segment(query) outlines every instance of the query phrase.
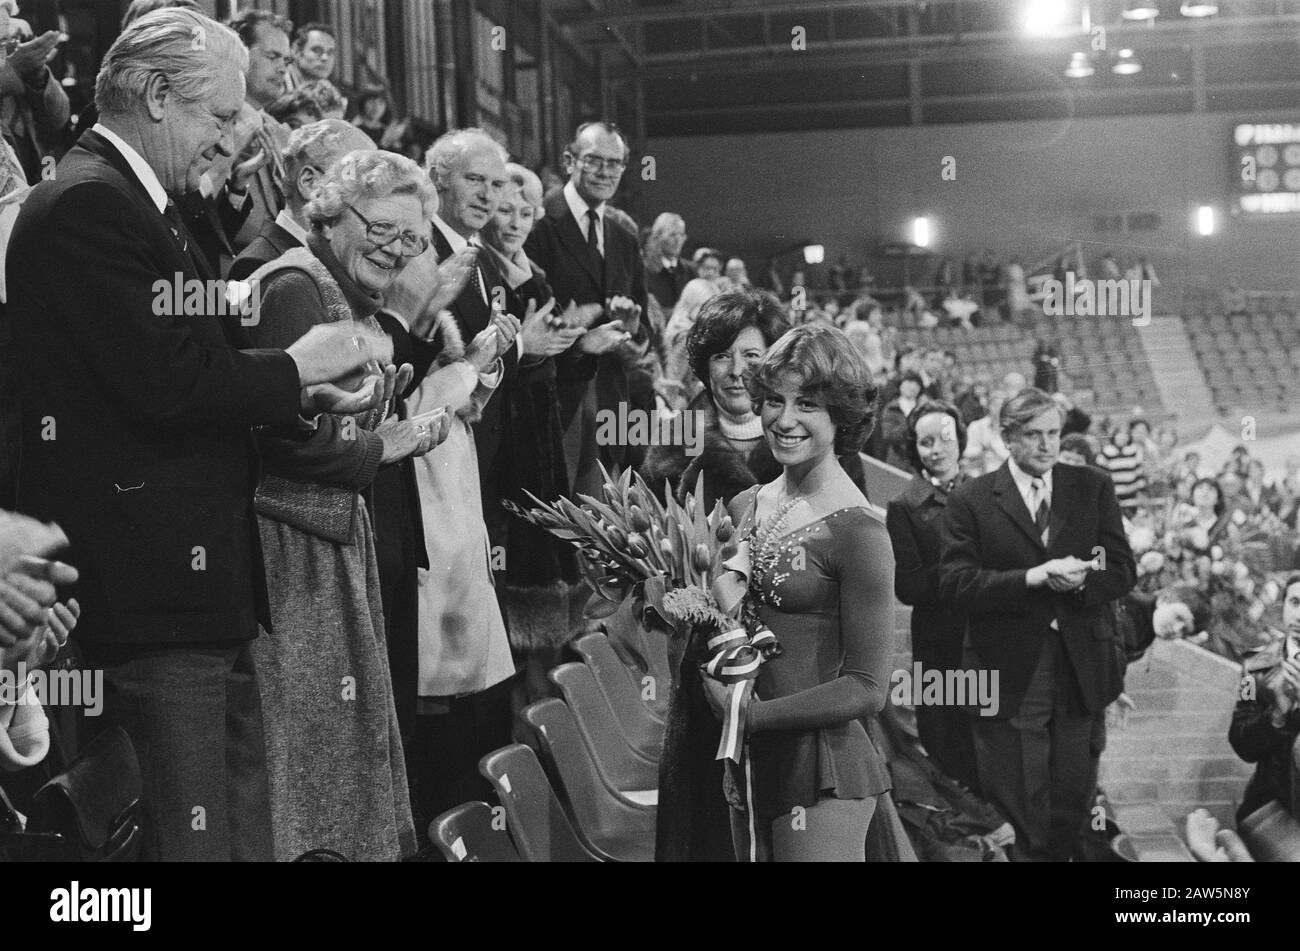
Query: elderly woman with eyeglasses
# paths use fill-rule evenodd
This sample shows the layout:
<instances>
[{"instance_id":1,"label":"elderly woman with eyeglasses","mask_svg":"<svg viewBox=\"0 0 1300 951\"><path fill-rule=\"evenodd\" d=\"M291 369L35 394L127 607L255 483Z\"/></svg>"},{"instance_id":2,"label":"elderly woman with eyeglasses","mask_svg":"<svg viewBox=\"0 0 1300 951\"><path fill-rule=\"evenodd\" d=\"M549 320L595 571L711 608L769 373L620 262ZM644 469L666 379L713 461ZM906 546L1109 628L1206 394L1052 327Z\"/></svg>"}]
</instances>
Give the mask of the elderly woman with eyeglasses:
<instances>
[{"instance_id":1,"label":"elderly woman with eyeglasses","mask_svg":"<svg viewBox=\"0 0 1300 951\"><path fill-rule=\"evenodd\" d=\"M312 849L329 848L352 860L392 861L413 852L416 845L400 736L395 716L371 515L364 496L381 467L429 452L447 436L448 418L395 418L392 405L412 380L408 364L385 376L386 397L378 408L360 416L321 415L300 431L258 434L265 471L255 496L273 628L255 646L261 686L276 859L288 861ZM381 151L356 151L345 156L328 171L306 213L313 226L305 248L293 249L253 274L253 317L245 319L255 347L282 347L319 323L349 321L360 335L384 333L377 316L386 292L410 258L428 249L428 221L437 199L422 169L405 158Z\"/></svg>"}]
</instances>

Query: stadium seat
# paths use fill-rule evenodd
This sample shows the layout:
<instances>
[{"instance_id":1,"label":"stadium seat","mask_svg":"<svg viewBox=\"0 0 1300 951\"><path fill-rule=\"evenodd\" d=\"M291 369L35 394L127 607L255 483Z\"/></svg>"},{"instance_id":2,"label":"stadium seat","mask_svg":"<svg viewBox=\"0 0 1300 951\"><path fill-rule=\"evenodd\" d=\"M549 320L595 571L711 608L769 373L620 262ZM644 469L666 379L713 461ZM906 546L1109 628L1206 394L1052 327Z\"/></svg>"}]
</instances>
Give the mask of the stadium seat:
<instances>
[{"instance_id":1,"label":"stadium seat","mask_svg":"<svg viewBox=\"0 0 1300 951\"><path fill-rule=\"evenodd\" d=\"M572 645L594 674L601 690L614 713L620 727L630 746L657 762L662 752L664 721L642 701L638 687L626 665L619 658L606 636L599 633L591 633L578 638Z\"/></svg>"},{"instance_id":2,"label":"stadium seat","mask_svg":"<svg viewBox=\"0 0 1300 951\"><path fill-rule=\"evenodd\" d=\"M604 781L581 736L573 714L563 702L554 697L529 705L519 715L531 730L562 788L577 832L585 847L595 855L608 861L654 861L656 810L654 804L640 803L617 793Z\"/></svg>"},{"instance_id":3,"label":"stadium seat","mask_svg":"<svg viewBox=\"0 0 1300 951\"><path fill-rule=\"evenodd\" d=\"M601 691L590 668L580 663L566 663L554 668L548 676L561 691L578 724L582 736L600 772L611 788L623 791L639 791L658 788L658 763L634 750L627 742L616 724L614 714Z\"/></svg>"},{"instance_id":4,"label":"stadium seat","mask_svg":"<svg viewBox=\"0 0 1300 951\"><path fill-rule=\"evenodd\" d=\"M584 847L553 790L535 753L523 744L513 744L488 754L480 761L479 770L494 788L506 814L508 828L521 857L527 862L594 862L600 860Z\"/></svg>"},{"instance_id":5,"label":"stadium seat","mask_svg":"<svg viewBox=\"0 0 1300 951\"><path fill-rule=\"evenodd\" d=\"M458 806L440 815L430 824L429 837L449 862L521 862L522 858L504 826L499 827L491 806L481 801L473 801Z\"/></svg>"}]
</instances>

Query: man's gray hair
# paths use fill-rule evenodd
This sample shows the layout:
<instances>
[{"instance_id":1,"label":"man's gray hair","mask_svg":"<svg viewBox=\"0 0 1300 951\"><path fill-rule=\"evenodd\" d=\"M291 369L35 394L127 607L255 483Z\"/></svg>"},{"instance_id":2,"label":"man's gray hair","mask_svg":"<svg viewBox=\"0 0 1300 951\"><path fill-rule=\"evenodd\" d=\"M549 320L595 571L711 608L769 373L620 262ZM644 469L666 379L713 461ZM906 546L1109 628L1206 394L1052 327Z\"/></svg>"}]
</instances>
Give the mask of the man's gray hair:
<instances>
[{"instance_id":1,"label":"man's gray hair","mask_svg":"<svg viewBox=\"0 0 1300 951\"><path fill-rule=\"evenodd\" d=\"M652 234L656 237L660 237L666 233L672 225L679 224L684 230L685 226L685 222L681 215L671 212L664 212L657 216L652 226Z\"/></svg>"},{"instance_id":2,"label":"man's gray hair","mask_svg":"<svg viewBox=\"0 0 1300 951\"><path fill-rule=\"evenodd\" d=\"M1040 415L1049 410L1057 411L1063 424L1064 414L1059 404L1048 393L1033 387L1027 387L1017 394L1006 399L1001 408L999 415L1000 430L1004 436L1014 435Z\"/></svg>"},{"instance_id":3,"label":"man's gray hair","mask_svg":"<svg viewBox=\"0 0 1300 951\"><path fill-rule=\"evenodd\" d=\"M324 119L303 126L293 131L282 153L290 187L294 187L299 175L304 168L315 167L325 171L339 159L369 138L365 133L352 124L340 119ZM349 143L356 143L352 148L348 148Z\"/></svg>"},{"instance_id":4,"label":"man's gray hair","mask_svg":"<svg viewBox=\"0 0 1300 951\"><path fill-rule=\"evenodd\" d=\"M467 151L486 143L496 148L504 164L510 159L507 150L485 130L477 127L470 127L463 129L453 130L438 138L426 153L424 165L429 172L436 187L444 188L450 175Z\"/></svg>"},{"instance_id":5,"label":"man's gray hair","mask_svg":"<svg viewBox=\"0 0 1300 951\"><path fill-rule=\"evenodd\" d=\"M313 224L329 224L339 219L347 205L355 205L364 200L386 198L393 195L412 195L420 201L426 222L438 211L438 196L424 170L414 161L392 152L372 149L350 152L333 165L326 173L313 200L306 205L305 213Z\"/></svg>"},{"instance_id":6,"label":"man's gray hair","mask_svg":"<svg viewBox=\"0 0 1300 951\"><path fill-rule=\"evenodd\" d=\"M199 103L209 97L221 78L223 69L237 69L242 77L248 66L248 51L233 31L196 11L183 8L169 8L155 11L137 20L118 37L106 54L96 81L95 102L101 116L130 114L141 107L150 78L161 72L179 99Z\"/></svg>"}]
</instances>

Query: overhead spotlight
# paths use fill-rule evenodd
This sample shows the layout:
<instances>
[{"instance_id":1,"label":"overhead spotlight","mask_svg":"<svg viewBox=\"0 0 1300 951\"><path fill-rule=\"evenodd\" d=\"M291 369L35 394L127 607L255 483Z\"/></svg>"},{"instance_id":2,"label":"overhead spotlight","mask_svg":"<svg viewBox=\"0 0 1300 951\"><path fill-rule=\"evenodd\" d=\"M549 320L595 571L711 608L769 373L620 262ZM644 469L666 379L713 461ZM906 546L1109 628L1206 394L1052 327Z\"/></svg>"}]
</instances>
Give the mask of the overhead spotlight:
<instances>
[{"instance_id":1,"label":"overhead spotlight","mask_svg":"<svg viewBox=\"0 0 1300 951\"><path fill-rule=\"evenodd\" d=\"M1195 2L1195 0L1188 0L1181 4L1180 11L1183 17L1198 18L1213 16L1218 13L1218 4L1211 2Z\"/></svg>"},{"instance_id":2,"label":"overhead spotlight","mask_svg":"<svg viewBox=\"0 0 1300 951\"><path fill-rule=\"evenodd\" d=\"M928 247L931 242L931 232L929 219L924 216L917 216L912 222L913 243L920 247Z\"/></svg>"},{"instance_id":3,"label":"overhead spotlight","mask_svg":"<svg viewBox=\"0 0 1300 951\"><path fill-rule=\"evenodd\" d=\"M803 255L806 264L821 264L824 260L825 251L823 245L808 245L803 248Z\"/></svg>"},{"instance_id":4,"label":"overhead spotlight","mask_svg":"<svg viewBox=\"0 0 1300 951\"><path fill-rule=\"evenodd\" d=\"M1072 53L1070 62L1065 71L1065 76L1069 78L1085 78L1091 76L1096 72L1088 53L1080 51Z\"/></svg>"},{"instance_id":5,"label":"overhead spotlight","mask_svg":"<svg viewBox=\"0 0 1300 951\"><path fill-rule=\"evenodd\" d=\"M1023 24L1024 31L1028 34L1037 36L1051 34L1061 25L1067 12L1065 0L1028 0L1024 9Z\"/></svg>"},{"instance_id":6,"label":"overhead spotlight","mask_svg":"<svg viewBox=\"0 0 1300 951\"><path fill-rule=\"evenodd\" d=\"M1129 20L1152 20L1160 14L1157 4L1151 0L1128 0L1122 14L1123 18Z\"/></svg>"},{"instance_id":7,"label":"overhead spotlight","mask_svg":"<svg viewBox=\"0 0 1300 951\"><path fill-rule=\"evenodd\" d=\"M1135 57L1132 49L1122 49L1117 54L1118 58L1116 62L1112 67L1112 72L1118 75L1133 75L1141 72L1142 67Z\"/></svg>"},{"instance_id":8,"label":"overhead spotlight","mask_svg":"<svg viewBox=\"0 0 1300 951\"><path fill-rule=\"evenodd\" d=\"M1213 206L1200 206L1197 210L1196 221L1198 234L1202 236L1210 236L1214 234L1215 230L1215 218Z\"/></svg>"}]
</instances>

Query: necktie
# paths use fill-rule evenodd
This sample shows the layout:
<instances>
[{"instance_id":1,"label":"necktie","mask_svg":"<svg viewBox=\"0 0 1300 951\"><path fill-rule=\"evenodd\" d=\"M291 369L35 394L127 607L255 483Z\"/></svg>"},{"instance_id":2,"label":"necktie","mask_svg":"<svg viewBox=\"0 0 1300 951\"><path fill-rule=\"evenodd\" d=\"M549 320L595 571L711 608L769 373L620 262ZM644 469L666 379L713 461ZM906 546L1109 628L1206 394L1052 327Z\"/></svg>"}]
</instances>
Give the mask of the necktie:
<instances>
[{"instance_id":1,"label":"necktie","mask_svg":"<svg viewBox=\"0 0 1300 951\"><path fill-rule=\"evenodd\" d=\"M172 232L183 252L189 253L189 244L180 210L174 201L169 200L166 205L164 213L168 220Z\"/></svg>"},{"instance_id":2,"label":"necktie","mask_svg":"<svg viewBox=\"0 0 1300 951\"><path fill-rule=\"evenodd\" d=\"M1035 524L1040 534L1044 547L1048 545L1050 511L1046 493L1045 485L1042 480L1037 478L1032 481L1033 496L1037 503L1035 515Z\"/></svg>"},{"instance_id":3,"label":"necktie","mask_svg":"<svg viewBox=\"0 0 1300 951\"><path fill-rule=\"evenodd\" d=\"M471 271L470 278L470 284L483 300L487 300L478 259L476 258L475 264ZM480 256L484 253L482 249L478 244L476 240L469 242L470 246L477 248Z\"/></svg>"},{"instance_id":4,"label":"necktie","mask_svg":"<svg viewBox=\"0 0 1300 951\"><path fill-rule=\"evenodd\" d=\"M602 257L599 244L599 237L600 219L596 209L589 209L587 212L588 223L587 238L587 244L594 258L600 260Z\"/></svg>"}]
</instances>

